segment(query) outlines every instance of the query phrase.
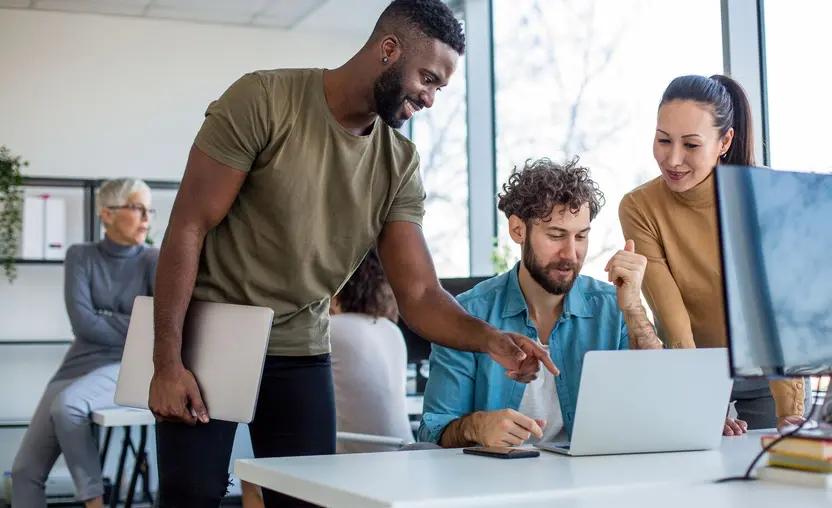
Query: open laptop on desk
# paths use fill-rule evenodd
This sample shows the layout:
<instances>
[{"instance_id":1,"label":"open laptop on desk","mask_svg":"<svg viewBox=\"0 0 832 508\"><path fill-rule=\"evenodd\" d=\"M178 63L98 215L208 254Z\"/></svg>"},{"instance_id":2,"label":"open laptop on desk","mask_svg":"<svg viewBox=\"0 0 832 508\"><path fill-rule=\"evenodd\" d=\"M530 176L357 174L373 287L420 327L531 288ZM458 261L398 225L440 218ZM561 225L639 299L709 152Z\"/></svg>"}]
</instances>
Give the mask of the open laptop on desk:
<instances>
[{"instance_id":1,"label":"open laptop on desk","mask_svg":"<svg viewBox=\"0 0 832 508\"><path fill-rule=\"evenodd\" d=\"M715 449L720 445L733 383L730 377L727 350L723 348L704 349L592 351L585 354L571 442L567 443L539 443L534 446L543 450L574 456L686 451Z\"/></svg>"},{"instance_id":2,"label":"open laptop on desk","mask_svg":"<svg viewBox=\"0 0 832 508\"><path fill-rule=\"evenodd\" d=\"M211 419L248 423L253 420L274 312L271 308L196 301L192 301L188 309L183 328L182 360L184 364L195 376ZM154 334L152 297L139 296L135 299L130 321L114 400L117 405L148 409L149 387L154 370L153 361Z\"/></svg>"}]
</instances>

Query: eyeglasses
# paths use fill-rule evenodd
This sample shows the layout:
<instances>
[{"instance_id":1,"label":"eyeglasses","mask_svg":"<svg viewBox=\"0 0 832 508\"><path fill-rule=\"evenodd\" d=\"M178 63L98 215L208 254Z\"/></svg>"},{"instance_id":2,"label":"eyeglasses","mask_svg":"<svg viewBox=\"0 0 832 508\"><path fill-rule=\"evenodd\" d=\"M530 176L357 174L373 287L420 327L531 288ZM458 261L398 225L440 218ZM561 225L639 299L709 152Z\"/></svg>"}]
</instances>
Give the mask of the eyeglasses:
<instances>
[{"instance_id":1,"label":"eyeglasses","mask_svg":"<svg viewBox=\"0 0 832 508\"><path fill-rule=\"evenodd\" d=\"M112 209L125 209L130 210L134 212L140 213L140 216L144 218L144 217L151 218L155 217L156 210L151 208L147 208L143 205L139 204L128 204L130 205L116 206L111 206L107 208Z\"/></svg>"}]
</instances>

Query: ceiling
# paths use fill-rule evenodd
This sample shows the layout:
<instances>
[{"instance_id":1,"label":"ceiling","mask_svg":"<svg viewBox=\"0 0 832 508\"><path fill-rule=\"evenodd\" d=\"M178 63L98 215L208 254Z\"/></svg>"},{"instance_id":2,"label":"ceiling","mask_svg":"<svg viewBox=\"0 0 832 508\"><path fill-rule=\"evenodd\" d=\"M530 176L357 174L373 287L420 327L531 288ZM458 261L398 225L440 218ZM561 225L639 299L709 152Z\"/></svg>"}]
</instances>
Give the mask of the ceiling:
<instances>
[{"instance_id":1,"label":"ceiling","mask_svg":"<svg viewBox=\"0 0 832 508\"><path fill-rule=\"evenodd\" d=\"M391 0L0 0L0 7L141 17L183 20L201 22L243 25L298 31L322 31L333 33L364 35L369 33L382 10L389 4Z\"/></svg>"}]
</instances>

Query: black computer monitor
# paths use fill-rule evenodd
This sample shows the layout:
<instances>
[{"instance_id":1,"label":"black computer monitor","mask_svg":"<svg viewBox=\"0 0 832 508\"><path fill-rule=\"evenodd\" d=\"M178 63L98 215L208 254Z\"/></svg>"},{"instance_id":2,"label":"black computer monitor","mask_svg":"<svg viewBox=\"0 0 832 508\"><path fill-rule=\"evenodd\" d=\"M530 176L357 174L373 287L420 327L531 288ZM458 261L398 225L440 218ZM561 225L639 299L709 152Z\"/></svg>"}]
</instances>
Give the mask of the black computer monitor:
<instances>
[{"instance_id":1,"label":"black computer monitor","mask_svg":"<svg viewBox=\"0 0 832 508\"><path fill-rule=\"evenodd\" d=\"M719 166L716 171L716 195L731 373L736 378L765 378L832 375L832 175L802 172L782 171L756 167Z\"/></svg>"},{"instance_id":2,"label":"black computer monitor","mask_svg":"<svg viewBox=\"0 0 832 508\"><path fill-rule=\"evenodd\" d=\"M402 317L400 317L398 323L406 342L408 354L408 363L414 363L418 366L422 360L428 359L431 351L431 343L409 328ZM465 278L441 278L440 282L445 290L449 292L452 296L456 296L469 290L479 283L491 277L467 277ZM417 376L417 393L422 393L424 389L424 385L426 381L422 375Z\"/></svg>"}]
</instances>

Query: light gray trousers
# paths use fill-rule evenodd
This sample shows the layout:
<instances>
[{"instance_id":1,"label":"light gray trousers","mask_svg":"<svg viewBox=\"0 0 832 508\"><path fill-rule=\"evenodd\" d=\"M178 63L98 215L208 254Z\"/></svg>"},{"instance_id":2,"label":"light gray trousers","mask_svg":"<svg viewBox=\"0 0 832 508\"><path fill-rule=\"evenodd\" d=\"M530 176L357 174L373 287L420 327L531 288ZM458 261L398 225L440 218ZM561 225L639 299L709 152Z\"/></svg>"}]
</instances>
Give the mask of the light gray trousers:
<instances>
[{"instance_id":1,"label":"light gray trousers","mask_svg":"<svg viewBox=\"0 0 832 508\"><path fill-rule=\"evenodd\" d=\"M62 452L74 483L78 500L86 501L102 495L104 491L98 446L92 433L90 417L93 411L114 406L113 400L120 364L111 364L97 369L80 378L54 381L47 386L21 444L12 467L12 507L17 508L46 508L46 500L44 484L57 458Z\"/></svg>"}]
</instances>

